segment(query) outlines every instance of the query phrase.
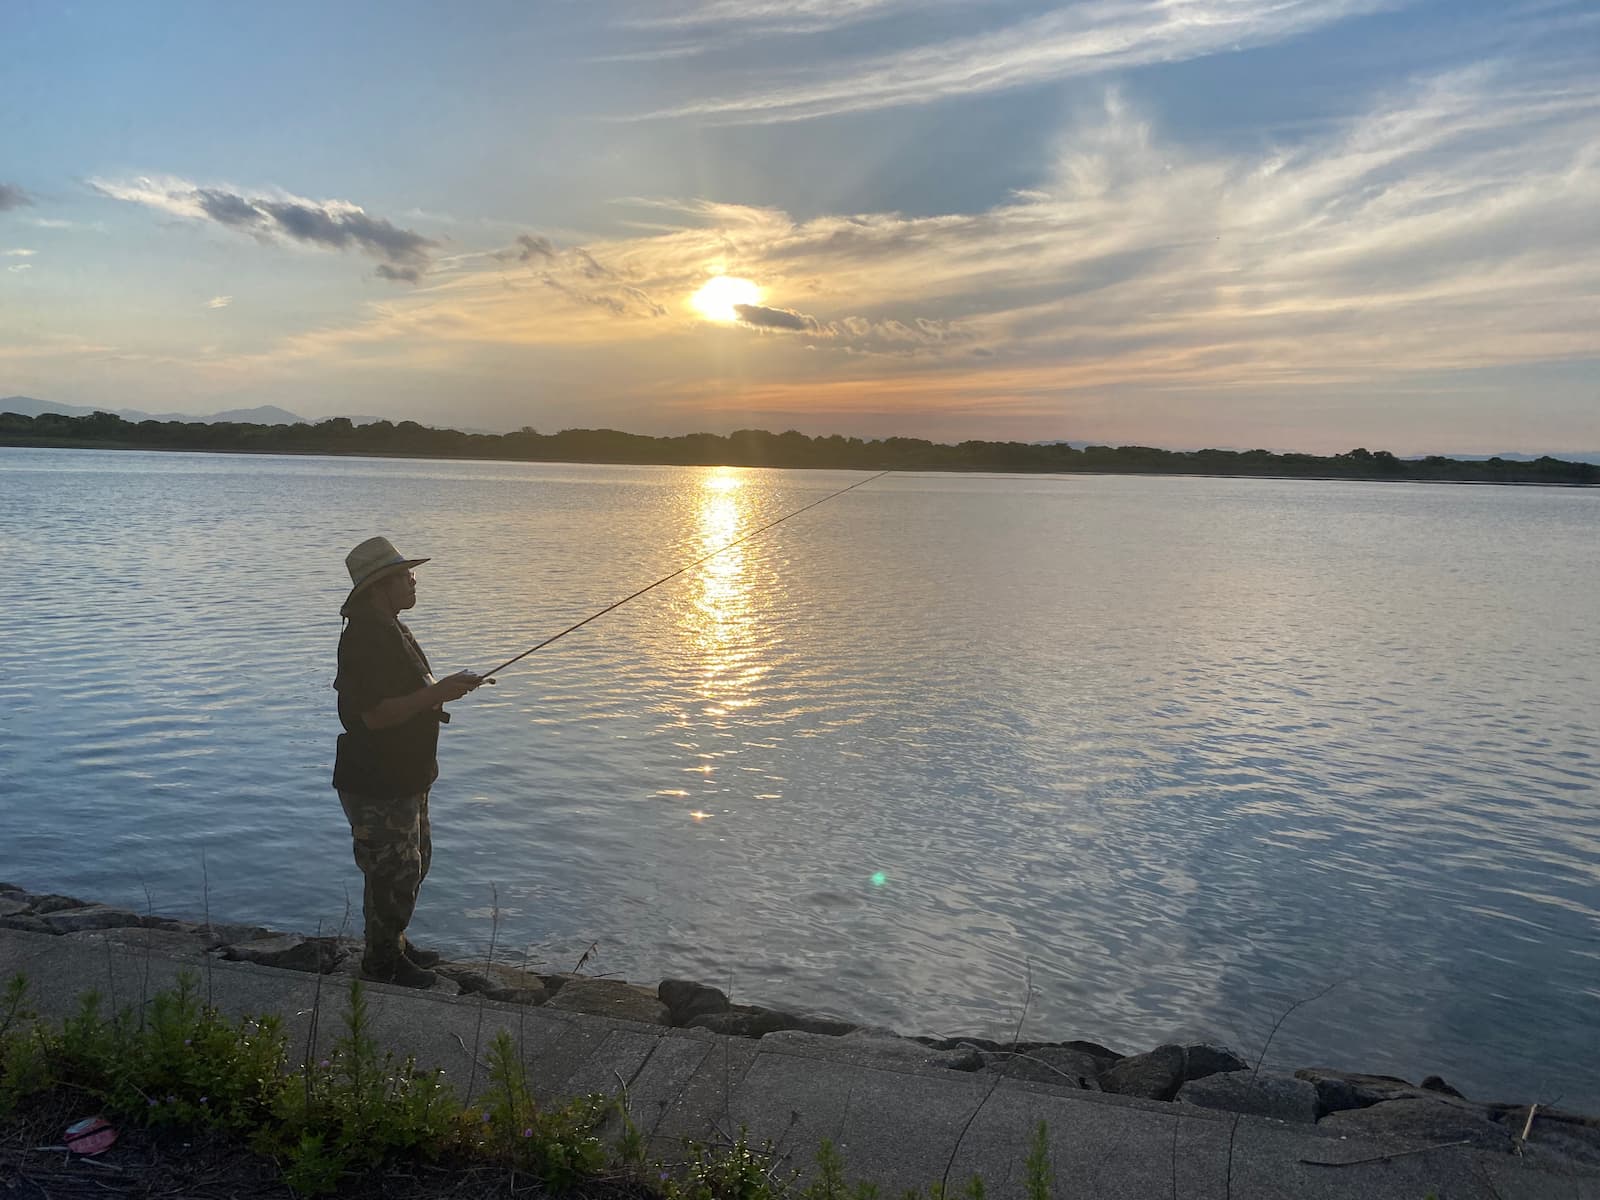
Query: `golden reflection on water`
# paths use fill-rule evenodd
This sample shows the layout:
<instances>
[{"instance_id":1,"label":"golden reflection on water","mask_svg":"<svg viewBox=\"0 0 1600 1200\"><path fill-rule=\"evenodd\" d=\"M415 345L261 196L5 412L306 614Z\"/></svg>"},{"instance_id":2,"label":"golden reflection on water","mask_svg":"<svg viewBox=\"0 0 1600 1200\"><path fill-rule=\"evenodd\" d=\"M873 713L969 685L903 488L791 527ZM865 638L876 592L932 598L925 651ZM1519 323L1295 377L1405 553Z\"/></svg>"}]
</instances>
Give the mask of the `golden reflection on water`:
<instances>
[{"instance_id":1,"label":"golden reflection on water","mask_svg":"<svg viewBox=\"0 0 1600 1200\"><path fill-rule=\"evenodd\" d=\"M749 689L768 671L751 639L758 617L746 546L738 545L726 550L699 566L693 604L685 611L685 641L693 648L700 667L699 694L707 704L706 715L717 716L754 704ZM698 510L700 551L706 555L746 535L753 526L753 508L744 473L734 468L713 468L703 475Z\"/></svg>"}]
</instances>

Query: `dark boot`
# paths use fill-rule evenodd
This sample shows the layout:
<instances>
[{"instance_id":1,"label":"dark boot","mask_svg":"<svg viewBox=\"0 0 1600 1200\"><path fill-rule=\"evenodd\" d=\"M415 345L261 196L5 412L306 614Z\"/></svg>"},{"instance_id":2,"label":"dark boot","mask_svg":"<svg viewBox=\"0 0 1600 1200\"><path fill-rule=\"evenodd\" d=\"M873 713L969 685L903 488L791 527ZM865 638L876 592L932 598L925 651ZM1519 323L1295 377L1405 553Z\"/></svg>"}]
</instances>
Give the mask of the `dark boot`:
<instances>
[{"instance_id":1,"label":"dark boot","mask_svg":"<svg viewBox=\"0 0 1600 1200\"><path fill-rule=\"evenodd\" d=\"M422 949L408 942L404 943L403 956L416 966L423 968L434 968L443 958L438 952Z\"/></svg>"},{"instance_id":2,"label":"dark boot","mask_svg":"<svg viewBox=\"0 0 1600 1200\"><path fill-rule=\"evenodd\" d=\"M435 972L419 967L403 955L394 963L369 965L364 959L362 966L362 977L372 981L422 989L430 988L436 980Z\"/></svg>"}]
</instances>

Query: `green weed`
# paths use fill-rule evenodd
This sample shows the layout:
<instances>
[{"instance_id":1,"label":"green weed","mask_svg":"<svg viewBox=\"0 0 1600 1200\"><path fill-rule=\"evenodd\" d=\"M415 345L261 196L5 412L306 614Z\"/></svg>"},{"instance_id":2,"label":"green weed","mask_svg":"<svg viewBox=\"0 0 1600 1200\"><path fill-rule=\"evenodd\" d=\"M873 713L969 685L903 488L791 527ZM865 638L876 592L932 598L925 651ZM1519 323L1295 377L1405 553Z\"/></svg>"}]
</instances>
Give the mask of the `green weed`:
<instances>
[{"instance_id":1,"label":"green weed","mask_svg":"<svg viewBox=\"0 0 1600 1200\"><path fill-rule=\"evenodd\" d=\"M844 1177L842 1157L830 1139L822 1139L815 1156L816 1173L811 1183L799 1192L797 1200L877 1200L880 1190L876 1184L864 1182L847 1185Z\"/></svg>"},{"instance_id":2,"label":"green weed","mask_svg":"<svg viewBox=\"0 0 1600 1200\"><path fill-rule=\"evenodd\" d=\"M1025 1163L1025 1192L1028 1200L1050 1200L1053 1192L1054 1174L1049 1155L1048 1135L1045 1121L1040 1121L1035 1131Z\"/></svg>"},{"instance_id":3,"label":"green weed","mask_svg":"<svg viewBox=\"0 0 1600 1200\"><path fill-rule=\"evenodd\" d=\"M439 1071L419 1071L412 1057L399 1062L391 1052L382 1052L373 1034L364 986L356 979L352 982L344 1032L329 1058L305 1067L301 1078L288 1080L278 1089L269 1121L256 1132L256 1149L284 1155L290 1163L285 1176L295 1190L313 1194L329 1190L341 1172L372 1168L395 1156L413 1152L431 1159L458 1143L460 1105Z\"/></svg>"},{"instance_id":4,"label":"green weed","mask_svg":"<svg viewBox=\"0 0 1600 1200\"><path fill-rule=\"evenodd\" d=\"M131 1009L102 1015L100 994L91 991L82 998L78 1011L64 1022L58 1037L44 1039L47 1074L37 1081L68 1080L97 1096L109 1112L149 1124L217 1128L246 1133L261 1123L283 1086L284 1038L277 1018L231 1022L198 1000L194 975L181 973L175 990L157 993L142 1019Z\"/></svg>"},{"instance_id":5,"label":"green weed","mask_svg":"<svg viewBox=\"0 0 1600 1200\"><path fill-rule=\"evenodd\" d=\"M280 1164L287 1186L301 1196L336 1192L342 1179L396 1160L476 1155L536 1178L551 1192L579 1190L598 1179L629 1179L668 1200L880 1200L876 1184L846 1181L842 1155L829 1140L818 1145L812 1180L801 1188L770 1141L753 1147L743 1127L730 1145L689 1145L690 1158L675 1171L645 1172L645 1136L629 1118L626 1100L593 1095L555 1105L537 1101L516 1042L506 1031L495 1035L487 1054L488 1083L480 1104L464 1108L439 1071L424 1071L380 1048L361 981L352 981L343 1032L327 1057L288 1073L285 1034L276 1018L229 1020L200 1000L194 975L182 973L175 988L158 992L143 1008L104 1013L101 995L91 991L53 1032L28 1007L26 981L18 975L0 993L0 1118L13 1113L20 1102L54 1085L71 1086L97 1098L108 1117L182 1129L212 1128L238 1135ZM1027 1200L1051 1200L1054 1180L1044 1123L1035 1132L1025 1166ZM987 1200L984 1182L975 1175L958 1194L940 1182L906 1192L901 1200ZM614 1147L600 1133L612 1114L621 1120Z\"/></svg>"},{"instance_id":6,"label":"green weed","mask_svg":"<svg viewBox=\"0 0 1600 1200\"><path fill-rule=\"evenodd\" d=\"M560 1105L540 1106L533 1097L523 1061L509 1033L500 1030L489 1045L488 1084L480 1113L482 1145L493 1155L538 1178L554 1190L564 1190L596 1177L608 1167L610 1155L597 1130L614 1103L599 1095L586 1096Z\"/></svg>"},{"instance_id":7,"label":"green weed","mask_svg":"<svg viewBox=\"0 0 1600 1200\"><path fill-rule=\"evenodd\" d=\"M48 1074L44 1043L32 1023L37 1019L27 1002L28 986L25 977L19 974L9 980L0 1001L0 1117L11 1116L20 1101L45 1086Z\"/></svg>"},{"instance_id":8,"label":"green weed","mask_svg":"<svg viewBox=\"0 0 1600 1200\"><path fill-rule=\"evenodd\" d=\"M691 1159L680 1175L667 1175L662 1181L662 1190L666 1200L774 1200L787 1194L794 1181L793 1173L781 1178L776 1175L775 1148L769 1140L759 1149L749 1146L746 1128L741 1127L733 1143L725 1148L711 1149L699 1144L689 1145Z\"/></svg>"}]
</instances>

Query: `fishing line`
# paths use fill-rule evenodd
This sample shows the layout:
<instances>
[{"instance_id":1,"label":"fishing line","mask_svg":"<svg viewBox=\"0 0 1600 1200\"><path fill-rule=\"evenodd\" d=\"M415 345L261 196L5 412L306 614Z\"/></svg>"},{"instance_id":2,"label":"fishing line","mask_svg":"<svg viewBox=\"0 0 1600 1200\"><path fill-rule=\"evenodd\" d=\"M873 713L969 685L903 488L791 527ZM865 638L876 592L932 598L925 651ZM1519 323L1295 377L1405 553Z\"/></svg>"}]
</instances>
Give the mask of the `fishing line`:
<instances>
[{"instance_id":1,"label":"fishing line","mask_svg":"<svg viewBox=\"0 0 1600 1200\"><path fill-rule=\"evenodd\" d=\"M735 540L731 541L683 567L657 580L561 631L483 674L482 678L487 682L494 682L492 677L511 665L649 591L706 562L720 554L818 505L882 477L891 472L886 470L841 489L782 516Z\"/></svg>"}]
</instances>

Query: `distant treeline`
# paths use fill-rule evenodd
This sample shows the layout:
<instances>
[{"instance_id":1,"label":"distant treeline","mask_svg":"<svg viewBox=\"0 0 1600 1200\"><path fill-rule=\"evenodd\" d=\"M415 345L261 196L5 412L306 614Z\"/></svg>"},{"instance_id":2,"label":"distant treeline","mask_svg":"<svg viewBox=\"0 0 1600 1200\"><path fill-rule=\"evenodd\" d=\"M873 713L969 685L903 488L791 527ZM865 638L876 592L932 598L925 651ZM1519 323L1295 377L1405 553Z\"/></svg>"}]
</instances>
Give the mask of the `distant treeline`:
<instances>
[{"instance_id":1,"label":"distant treeline","mask_svg":"<svg viewBox=\"0 0 1600 1200\"><path fill-rule=\"evenodd\" d=\"M498 436L427 427L411 421L356 424L342 417L311 424L208 423L148 420L132 423L105 411L86 416L0 414L0 445L311 454L341 454L532 461L898 470L1236 475L1507 483L1600 484L1600 466L1545 457L1529 462L1505 460L1467 461L1438 456L1405 461L1386 451L1353 450L1336 456L1228 450L1171 451L1141 446L1090 446L1078 450L1065 444L974 441L946 444L899 436L880 440L743 430L724 436L709 433L657 438L603 429L571 429L544 435L530 428Z\"/></svg>"}]
</instances>

